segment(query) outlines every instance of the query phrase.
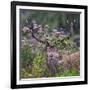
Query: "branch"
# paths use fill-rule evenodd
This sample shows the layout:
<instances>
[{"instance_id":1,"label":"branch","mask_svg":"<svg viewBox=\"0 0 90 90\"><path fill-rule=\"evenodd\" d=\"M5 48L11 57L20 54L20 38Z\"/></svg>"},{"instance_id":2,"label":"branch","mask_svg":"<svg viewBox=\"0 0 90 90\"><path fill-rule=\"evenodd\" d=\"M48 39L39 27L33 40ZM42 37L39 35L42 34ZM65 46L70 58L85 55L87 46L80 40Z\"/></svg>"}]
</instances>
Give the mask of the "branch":
<instances>
[{"instance_id":1,"label":"branch","mask_svg":"<svg viewBox=\"0 0 90 90\"><path fill-rule=\"evenodd\" d=\"M43 41L36 37L32 31L32 37L36 39L37 41L41 43L46 44L46 48L48 46L51 46L47 40L45 41Z\"/></svg>"},{"instance_id":2,"label":"branch","mask_svg":"<svg viewBox=\"0 0 90 90\"><path fill-rule=\"evenodd\" d=\"M39 42L45 44L45 41L43 41L38 38L33 34L35 33L32 33L32 37L34 38Z\"/></svg>"}]
</instances>

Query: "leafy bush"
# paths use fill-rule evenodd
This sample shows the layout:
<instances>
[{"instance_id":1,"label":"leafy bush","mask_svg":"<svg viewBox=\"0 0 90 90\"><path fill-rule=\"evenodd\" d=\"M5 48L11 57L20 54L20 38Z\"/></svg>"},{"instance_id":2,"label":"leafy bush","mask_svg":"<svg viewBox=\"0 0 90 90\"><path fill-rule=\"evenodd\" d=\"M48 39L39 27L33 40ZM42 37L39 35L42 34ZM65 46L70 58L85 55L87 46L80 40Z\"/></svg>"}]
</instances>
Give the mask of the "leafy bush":
<instances>
[{"instance_id":1,"label":"leafy bush","mask_svg":"<svg viewBox=\"0 0 90 90\"><path fill-rule=\"evenodd\" d=\"M60 75L58 74L57 76L61 77L72 76L79 76L80 75L79 72L75 71L76 70L72 70L70 71L64 72L64 73Z\"/></svg>"},{"instance_id":2,"label":"leafy bush","mask_svg":"<svg viewBox=\"0 0 90 90\"><path fill-rule=\"evenodd\" d=\"M21 47L21 55L20 53L21 57L21 64L22 66L20 67L25 68L26 68L30 65L32 65L32 62L33 56L31 47L29 45L25 45L22 49Z\"/></svg>"},{"instance_id":3,"label":"leafy bush","mask_svg":"<svg viewBox=\"0 0 90 90\"><path fill-rule=\"evenodd\" d=\"M58 50L63 52L64 50L68 50L72 53L73 52L78 51L78 48L74 42L70 37L67 37L62 39L54 37L53 36L50 42L51 44L52 42L52 45L58 49Z\"/></svg>"},{"instance_id":4,"label":"leafy bush","mask_svg":"<svg viewBox=\"0 0 90 90\"><path fill-rule=\"evenodd\" d=\"M38 51L33 61L32 65L33 65L32 69L32 73L34 77L39 77L37 78L41 77L45 77L46 75L45 76L46 68L46 57L44 53L39 51Z\"/></svg>"}]
</instances>

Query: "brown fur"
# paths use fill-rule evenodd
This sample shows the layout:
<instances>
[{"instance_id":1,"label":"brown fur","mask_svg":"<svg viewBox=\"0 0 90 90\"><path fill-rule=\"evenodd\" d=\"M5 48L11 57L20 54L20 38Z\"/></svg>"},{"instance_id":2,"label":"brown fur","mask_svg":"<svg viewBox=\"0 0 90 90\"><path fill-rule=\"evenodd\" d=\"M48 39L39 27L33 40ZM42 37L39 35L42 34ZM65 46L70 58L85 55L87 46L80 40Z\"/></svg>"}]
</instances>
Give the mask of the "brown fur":
<instances>
[{"instance_id":1,"label":"brown fur","mask_svg":"<svg viewBox=\"0 0 90 90\"><path fill-rule=\"evenodd\" d=\"M72 54L68 54L70 55L66 54L65 54L59 57L63 59L60 61L59 62L59 63L63 63L64 69L67 70L74 69L78 71L79 67L80 67L79 62L80 64L80 51L76 52Z\"/></svg>"}]
</instances>

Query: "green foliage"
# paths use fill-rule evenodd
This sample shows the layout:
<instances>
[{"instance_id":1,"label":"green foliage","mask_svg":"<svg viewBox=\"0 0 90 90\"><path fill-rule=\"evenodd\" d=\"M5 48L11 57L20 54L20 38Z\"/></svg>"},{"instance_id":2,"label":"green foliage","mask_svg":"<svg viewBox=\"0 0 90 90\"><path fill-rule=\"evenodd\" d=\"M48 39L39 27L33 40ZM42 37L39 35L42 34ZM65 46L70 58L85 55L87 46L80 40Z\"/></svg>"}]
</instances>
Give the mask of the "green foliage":
<instances>
[{"instance_id":1,"label":"green foliage","mask_svg":"<svg viewBox=\"0 0 90 90\"><path fill-rule=\"evenodd\" d=\"M65 72L62 74L58 74L57 77L61 77L72 76L79 76L80 74L80 73L74 70L72 70L70 71Z\"/></svg>"},{"instance_id":2,"label":"green foliage","mask_svg":"<svg viewBox=\"0 0 90 90\"><path fill-rule=\"evenodd\" d=\"M32 73L24 68L21 68L21 78L32 78L33 77Z\"/></svg>"},{"instance_id":3,"label":"green foliage","mask_svg":"<svg viewBox=\"0 0 90 90\"><path fill-rule=\"evenodd\" d=\"M23 67L28 68L26 67L27 65L28 64L32 64L33 55L31 51L31 47L27 45L22 48L21 49L21 59L22 67Z\"/></svg>"},{"instance_id":4,"label":"green foliage","mask_svg":"<svg viewBox=\"0 0 90 90\"><path fill-rule=\"evenodd\" d=\"M69 25L72 20L74 22L74 26L75 30L73 31L77 34L81 32L79 32L80 26L80 14L76 13L71 13L57 12L52 12L48 11L50 12L40 11L32 11L34 10L30 11L20 10L21 14L20 16L21 20L20 18L21 22L20 20L21 25L20 23L21 27L23 27L28 24L30 24L33 19L37 21L39 23L37 24L42 24L43 25L48 24L49 26L49 31L52 31L54 28L59 27L64 27L68 28L69 27L68 23ZM67 24L67 19L69 21ZM27 21L29 22L26 22Z\"/></svg>"},{"instance_id":5,"label":"green foliage","mask_svg":"<svg viewBox=\"0 0 90 90\"><path fill-rule=\"evenodd\" d=\"M44 74L46 71L45 72L46 68L46 57L42 52L38 52L35 57L33 61L32 73L34 77L39 77L37 78L45 76Z\"/></svg>"},{"instance_id":6,"label":"green foliage","mask_svg":"<svg viewBox=\"0 0 90 90\"><path fill-rule=\"evenodd\" d=\"M70 52L74 52L78 50L78 48L72 39L72 38L69 37L67 38L68 37L64 38L59 39L61 38L52 37L51 41L50 39L50 44L51 42L53 46L57 48L57 49L61 51L65 50L69 50Z\"/></svg>"}]
</instances>

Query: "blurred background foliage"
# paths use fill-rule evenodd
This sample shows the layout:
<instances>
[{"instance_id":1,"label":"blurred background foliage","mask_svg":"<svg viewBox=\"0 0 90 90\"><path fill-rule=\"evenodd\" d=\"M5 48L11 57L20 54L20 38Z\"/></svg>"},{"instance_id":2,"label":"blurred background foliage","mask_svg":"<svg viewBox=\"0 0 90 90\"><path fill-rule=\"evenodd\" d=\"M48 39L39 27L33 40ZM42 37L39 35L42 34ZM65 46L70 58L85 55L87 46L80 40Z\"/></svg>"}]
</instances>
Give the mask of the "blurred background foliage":
<instances>
[{"instance_id":1,"label":"blurred background foliage","mask_svg":"<svg viewBox=\"0 0 90 90\"><path fill-rule=\"evenodd\" d=\"M22 28L28 24L30 24L32 20L36 20L38 23L39 24L43 25L43 26L47 24L50 28L49 27L49 31L52 31L54 28L59 29L61 27L66 28L68 31L70 28L70 23L73 22L74 24L74 26L73 26L75 30L74 29L74 34L79 34L80 32L79 28L80 30L80 13L70 12L61 12L53 11L55 12L47 11L37 11L33 10L35 11L31 10L27 10L21 9L20 12L20 28Z\"/></svg>"}]
</instances>

